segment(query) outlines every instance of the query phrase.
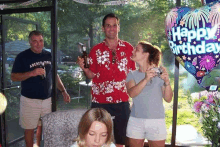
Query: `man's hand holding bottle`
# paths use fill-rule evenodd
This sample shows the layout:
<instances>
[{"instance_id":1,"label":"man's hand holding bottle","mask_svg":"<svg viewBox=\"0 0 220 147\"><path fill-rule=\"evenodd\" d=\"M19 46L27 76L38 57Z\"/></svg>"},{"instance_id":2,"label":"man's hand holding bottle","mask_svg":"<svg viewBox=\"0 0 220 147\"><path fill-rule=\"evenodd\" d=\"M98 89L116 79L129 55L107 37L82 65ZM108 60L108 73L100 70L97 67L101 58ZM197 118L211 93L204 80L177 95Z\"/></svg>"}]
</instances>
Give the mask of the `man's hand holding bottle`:
<instances>
[{"instance_id":1,"label":"man's hand holding bottle","mask_svg":"<svg viewBox=\"0 0 220 147\"><path fill-rule=\"evenodd\" d=\"M88 60L88 56L86 51L86 47L84 45L83 48L83 53L81 57L78 57L77 62L77 64L80 64L78 65L82 68L83 72L85 68L89 68Z\"/></svg>"},{"instance_id":2,"label":"man's hand holding bottle","mask_svg":"<svg viewBox=\"0 0 220 147\"><path fill-rule=\"evenodd\" d=\"M32 71L31 72L31 76L33 77L37 76L41 76L43 80L45 78L45 74L46 74L45 68L36 68Z\"/></svg>"}]
</instances>

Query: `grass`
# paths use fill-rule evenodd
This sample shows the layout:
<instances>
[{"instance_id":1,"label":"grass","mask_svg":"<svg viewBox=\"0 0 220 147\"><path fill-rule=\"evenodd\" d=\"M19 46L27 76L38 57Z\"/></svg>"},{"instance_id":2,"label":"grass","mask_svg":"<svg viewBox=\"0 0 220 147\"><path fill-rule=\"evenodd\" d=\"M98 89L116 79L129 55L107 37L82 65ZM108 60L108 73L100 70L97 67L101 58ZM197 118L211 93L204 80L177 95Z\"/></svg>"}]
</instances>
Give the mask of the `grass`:
<instances>
[{"instance_id":1,"label":"grass","mask_svg":"<svg viewBox=\"0 0 220 147\"><path fill-rule=\"evenodd\" d=\"M187 93L183 88L181 85L182 80L186 78L187 76L188 75L184 74L179 77L179 82L178 97L178 101L177 120L177 125L184 125L188 124L191 125L196 128L197 131L202 134L201 125L199 122L199 119L193 114L193 110L189 104L187 98ZM171 143L172 131L172 129L170 132L169 128L172 126L173 116L173 99L171 103L167 103L164 101L165 112L166 126L168 135L167 136L166 143ZM174 77L171 73L170 76L171 86L174 91Z\"/></svg>"}]
</instances>

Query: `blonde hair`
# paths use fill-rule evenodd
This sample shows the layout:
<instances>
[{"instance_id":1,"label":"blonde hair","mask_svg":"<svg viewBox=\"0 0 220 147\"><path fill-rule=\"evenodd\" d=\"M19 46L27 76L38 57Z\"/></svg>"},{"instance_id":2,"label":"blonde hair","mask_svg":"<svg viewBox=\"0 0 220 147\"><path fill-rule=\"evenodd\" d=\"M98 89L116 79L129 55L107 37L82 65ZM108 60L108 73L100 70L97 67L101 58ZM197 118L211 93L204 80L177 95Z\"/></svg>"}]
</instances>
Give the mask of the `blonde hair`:
<instances>
[{"instance_id":1,"label":"blonde hair","mask_svg":"<svg viewBox=\"0 0 220 147\"><path fill-rule=\"evenodd\" d=\"M86 143L85 142L85 137L88 133L91 126L94 121L97 121L102 123L106 125L107 129L107 137L106 144L107 146L110 145L113 140L112 131L113 133L112 129L113 125L112 121L111 116L105 109L101 108L92 108L88 110L87 110L83 116L82 117L79 123L78 130L78 136L76 140L79 146L80 147L84 147Z\"/></svg>"}]
</instances>

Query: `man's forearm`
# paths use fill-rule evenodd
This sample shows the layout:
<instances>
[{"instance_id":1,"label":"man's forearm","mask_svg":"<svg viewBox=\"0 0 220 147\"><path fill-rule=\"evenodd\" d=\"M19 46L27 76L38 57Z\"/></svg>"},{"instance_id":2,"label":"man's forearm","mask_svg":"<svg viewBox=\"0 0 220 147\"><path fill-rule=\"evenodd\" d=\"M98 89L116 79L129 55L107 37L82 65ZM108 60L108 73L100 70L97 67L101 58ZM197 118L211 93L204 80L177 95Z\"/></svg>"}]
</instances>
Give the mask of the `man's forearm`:
<instances>
[{"instance_id":1,"label":"man's forearm","mask_svg":"<svg viewBox=\"0 0 220 147\"><path fill-rule=\"evenodd\" d=\"M26 72L24 73L11 73L11 80L14 81L23 81L31 77L32 77L32 76L31 72Z\"/></svg>"}]
</instances>

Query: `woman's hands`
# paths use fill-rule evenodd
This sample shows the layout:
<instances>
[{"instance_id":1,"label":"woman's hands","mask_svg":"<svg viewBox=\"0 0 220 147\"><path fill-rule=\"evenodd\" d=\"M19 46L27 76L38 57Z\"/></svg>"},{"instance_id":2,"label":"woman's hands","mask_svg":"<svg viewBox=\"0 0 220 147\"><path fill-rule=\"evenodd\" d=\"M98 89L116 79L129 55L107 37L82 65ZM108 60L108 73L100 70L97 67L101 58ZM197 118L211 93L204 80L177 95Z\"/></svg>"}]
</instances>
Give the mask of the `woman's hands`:
<instances>
[{"instance_id":1,"label":"woman's hands","mask_svg":"<svg viewBox=\"0 0 220 147\"><path fill-rule=\"evenodd\" d=\"M165 86L171 85L170 84L169 75L165 67L161 66L162 71L162 75L161 73L160 78L164 80L165 84Z\"/></svg>"},{"instance_id":2,"label":"woman's hands","mask_svg":"<svg viewBox=\"0 0 220 147\"><path fill-rule=\"evenodd\" d=\"M152 66L149 66L145 72L145 79L143 80L149 81L156 76L158 76L158 74L155 70L154 68L157 66L153 65L150 65ZM166 86L170 85L169 76L169 75L165 67L161 66L160 67L161 71L162 69L162 75L161 73L160 78L164 80L165 84L165 86Z\"/></svg>"},{"instance_id":3,"label":"woman's hands","mask_svg":"<svg viewBox=\"0 0 220 147\"><path fill-rule=\"evenodd\" d=\"M153 68L155 68L155 65L150 65L152 66L149 66L145 72L145 78L143 78L147 81L150 81L151 79L157 75L157 74Z\"/></svg>"}]
</instances>

